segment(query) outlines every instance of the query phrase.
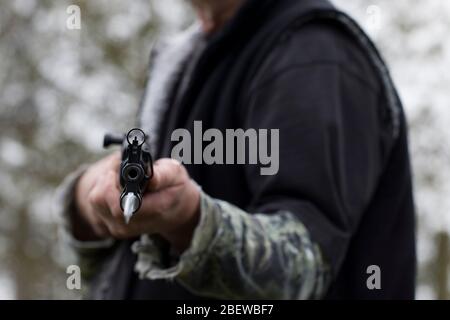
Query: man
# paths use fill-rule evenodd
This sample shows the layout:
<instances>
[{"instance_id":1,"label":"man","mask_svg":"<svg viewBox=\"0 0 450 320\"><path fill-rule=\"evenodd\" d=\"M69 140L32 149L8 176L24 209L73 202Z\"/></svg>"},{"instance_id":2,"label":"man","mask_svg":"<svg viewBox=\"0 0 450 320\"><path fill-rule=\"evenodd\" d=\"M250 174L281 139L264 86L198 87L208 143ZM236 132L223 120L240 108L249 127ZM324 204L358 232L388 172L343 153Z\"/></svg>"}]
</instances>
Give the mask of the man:
<instances>
[{"instance_id":1,"label":"man","mask_svg":"<svg viewBox=\"0 0 450 320\"><path fill-rule=\"evenodd\" d=\"M83 261L82 273L91 279L90 297L98 299L188 299L192 298L353 299L410 299L414 297L415 257L414 214L405 120L400 103L387 70L374 46L353 21L324 0L192 0L201 24L160 45L153 51L150 76L139 116L140 126L150 134L154 156L159 159L155 164L154 173L139 212L126 225L119 203L120 187L118 181L119 155L113 155L70 176L63 187L61 211L65 214L73 243ZM261 174L261 165L241 164L183 164L170 159L175 143L172 134L179 127L194 135L196 121L202 121L202 129L277 129L279 133L279 169L272 175ZM271 141L268 148L277 146Z\"/></svg>"}]
</instances>

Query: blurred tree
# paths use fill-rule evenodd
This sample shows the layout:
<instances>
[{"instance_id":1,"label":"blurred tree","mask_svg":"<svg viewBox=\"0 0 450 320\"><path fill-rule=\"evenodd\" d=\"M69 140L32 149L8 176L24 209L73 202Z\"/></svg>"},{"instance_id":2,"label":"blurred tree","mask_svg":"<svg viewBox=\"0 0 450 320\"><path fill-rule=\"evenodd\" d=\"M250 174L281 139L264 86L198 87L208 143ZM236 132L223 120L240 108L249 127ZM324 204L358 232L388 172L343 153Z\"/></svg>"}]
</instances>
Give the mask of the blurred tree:
<instances>
[{"instance_id":1,"label":"blurred tree","mask_svg":"<svg viewBox=\"0 0 450 320\"><path fill-rule=\"evenodd\" d=\"M436 291L437 298L443 300L450 299L450 292L448 287L449 279L450 255L450 250L449 237L448 233L444 232L440 232L436 234L435 238L437 250L436 253L436 271L435 275L434 280Z\"/></svg>"}]
</instances>

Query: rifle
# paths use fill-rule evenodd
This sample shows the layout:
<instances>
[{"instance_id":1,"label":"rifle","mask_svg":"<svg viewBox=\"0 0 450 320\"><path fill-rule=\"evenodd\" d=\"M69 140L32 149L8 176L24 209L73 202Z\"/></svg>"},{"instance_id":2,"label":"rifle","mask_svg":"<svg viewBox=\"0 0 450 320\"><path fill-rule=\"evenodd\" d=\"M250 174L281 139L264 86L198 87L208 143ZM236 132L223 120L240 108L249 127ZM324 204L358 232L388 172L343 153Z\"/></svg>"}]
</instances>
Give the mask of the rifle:
<instances>
[{"instance_id":1,"label":"rifle","mask_svg":"<svg viewBox=\"0 0 450 320\"><path fill-rule=\"evenodd\" d=\"M122 189L120 200L120 206L124 214L125 220L128 225L131 218L141 207L143 195L146 191L149 180L153 177L153 160L147 144L147 140L148 136L139 128L134 128L129 131L126 136L120 136L109 134L105 135L103 143L104 149L112 145L122 145L122 160L119 172L119 178Z\"/></svg>"}]
</instances>

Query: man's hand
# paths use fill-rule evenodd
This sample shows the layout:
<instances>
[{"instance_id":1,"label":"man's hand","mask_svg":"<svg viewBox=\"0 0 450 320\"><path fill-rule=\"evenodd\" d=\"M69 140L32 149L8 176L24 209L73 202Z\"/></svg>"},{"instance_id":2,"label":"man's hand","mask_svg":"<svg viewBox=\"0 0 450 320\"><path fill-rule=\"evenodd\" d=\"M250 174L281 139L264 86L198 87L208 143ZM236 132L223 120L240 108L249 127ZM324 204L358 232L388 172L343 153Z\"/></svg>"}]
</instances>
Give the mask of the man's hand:
<instances>
[{"instance_id":1,"label":"man's hand","mask_svg":"<svg viewBox=\"0 0 450 320\"><path fill-rule=\"evenodd\" d=\"M96 237L102 238L110 236L119 239L131 238L144 234L159 234L169 241L177 251L182 252L188 247L199 218L200 192L196 184L192 181L183 165L177 161L170 159L162 159L155 162L154 167L154 175L149 183L148 190L144 195L141 208L134 215L127 226L120 205L120 197L121 193L118 174L120 163L120 154L115 154L94 164L80 179L76 189L76 201L79 214L92 230Z\"/></svg>"}]
</instances>

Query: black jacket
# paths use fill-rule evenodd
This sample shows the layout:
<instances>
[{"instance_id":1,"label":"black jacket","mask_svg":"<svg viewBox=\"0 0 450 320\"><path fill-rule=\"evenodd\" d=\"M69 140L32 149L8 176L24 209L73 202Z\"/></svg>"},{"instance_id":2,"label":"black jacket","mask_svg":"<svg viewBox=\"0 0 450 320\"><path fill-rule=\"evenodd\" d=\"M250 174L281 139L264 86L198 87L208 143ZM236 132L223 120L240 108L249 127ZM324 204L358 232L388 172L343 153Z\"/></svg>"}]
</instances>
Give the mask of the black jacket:
<instances>
[{"instance_id":1,"label":"black jacket","mask_svg":"<svg viewBox=\"0 0 450 320\"><path fill-rule=\"evenodd\" d=\"M332 269L333 279L327 298L409 299L414 297L415 275L415 246L413 202L406 127L401 105L386 69L375 48L352 20L336 10L326 0L248 0L232 21L209 41L193 72L191 81L181 99L173 99L160 130L159 147L156 157L168 157L173 146L169 137L175 128L186 128L192 131L194 119L203 121L203 129L280 128L280 167L277 176L260 176L258 166L238 165L186 165L190 174L210 196L227 201L249 212L272 212L284 209L296 214L307 227L315 241L319 244ZM174 282L138 280L132 270L135 259L129 249L129 243L124 242L118 251L114 263L102 280L115 279L103 292L103 298L164 298L183 299L195 297ZM381 290L368 290L367 285L367 267L378 265L381 271ZM176 86L172 89L174 98L177 90Z\"/></svg>"}]
</instances>

